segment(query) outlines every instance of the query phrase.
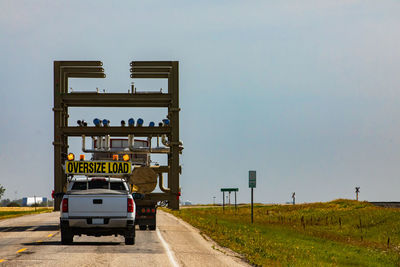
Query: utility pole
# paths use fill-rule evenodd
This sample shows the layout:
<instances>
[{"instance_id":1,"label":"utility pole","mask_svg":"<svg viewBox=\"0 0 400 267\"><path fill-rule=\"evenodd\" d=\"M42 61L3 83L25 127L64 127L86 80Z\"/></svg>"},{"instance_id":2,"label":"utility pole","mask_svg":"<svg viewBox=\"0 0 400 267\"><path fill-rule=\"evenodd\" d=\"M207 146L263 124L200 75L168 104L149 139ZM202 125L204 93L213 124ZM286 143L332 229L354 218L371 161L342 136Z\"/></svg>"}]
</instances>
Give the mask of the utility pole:
<instances>
[{"instance_id":1,"label":"utility pole","mask_svg":"<svg viewBox=\"0 0 400 267\"><path fill-rule=\"evenodd\" d=\"M292 195L292 200L294 206L295 204L295 192L293 192Z\"/></svg>"},{"instance_id":2,"label":"utility pole","mask_svg":"<svg viewBox=\"0 0 400 267\"><path fill-rule=\"evenodd\" d=\"M215 207L215 198L217 197L213 196L213 204Z\"/></svg>"},{"instance_id":3,"label":"utility pole","mask_svg":"<svg viewBox=\"0 0 400 267\"><path fill-rule=\"evenodd\" d=\"M356 195L356 199L358 202L358 196L360 191L360 187L355 187L356 192L355 190Z\"/></svg>"}]
</instances>

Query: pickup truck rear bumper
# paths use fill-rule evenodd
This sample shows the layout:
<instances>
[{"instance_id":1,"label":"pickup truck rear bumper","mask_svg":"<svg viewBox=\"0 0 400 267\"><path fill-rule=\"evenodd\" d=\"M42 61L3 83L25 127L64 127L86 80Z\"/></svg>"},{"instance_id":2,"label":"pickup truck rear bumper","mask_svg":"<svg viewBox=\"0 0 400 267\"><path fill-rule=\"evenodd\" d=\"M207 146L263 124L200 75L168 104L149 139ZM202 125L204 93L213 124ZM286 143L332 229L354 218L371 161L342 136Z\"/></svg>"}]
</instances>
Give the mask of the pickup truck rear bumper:
<instances>
[{"instance_id":1,"label":"pickup truck rear bumper","mask_svg":"<svg viewBox=\"0 0 400 267\"><path fill-rule=\"evenodd\" d=\"M105 218L105 224L97 225L91 223L92 218L82 218L80 219L76 219L60 220L61 228L68 229L69 232L74 235L79 235L83 234L91 236L95 236L116 235L116 234L126 236L134 235L134 221L130 220L115 218Z\"/></svg>"},{"instance_id":2,"label":"pickup truck rear bumper","mask_svg":"<svg viewBox=\"0 0 400 267\"><path fill-rule=\"evenodd\" d=\"M125 228L130 225L134 225L134 220L132 219L130 220L126 218L100 218L104 220L104 224L95 224L95 219L97 218L71 218L69 219L62 219L60 220L61 224L68 225L68 227L89 228Z\"/></svg>"}]
</instances>

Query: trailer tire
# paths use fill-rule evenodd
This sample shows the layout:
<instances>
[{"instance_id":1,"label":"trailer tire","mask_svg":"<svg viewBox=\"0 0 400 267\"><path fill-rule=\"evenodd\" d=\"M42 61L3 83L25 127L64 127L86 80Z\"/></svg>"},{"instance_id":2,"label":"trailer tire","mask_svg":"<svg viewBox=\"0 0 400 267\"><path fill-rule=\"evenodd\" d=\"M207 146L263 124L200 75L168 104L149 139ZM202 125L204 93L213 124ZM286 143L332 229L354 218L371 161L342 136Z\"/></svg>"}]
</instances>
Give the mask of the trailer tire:
<instances>
[{"instance_id":1,"label":"trailer tire","mask_svg":"<svg viewBox=\"0 0 400 267\"><path fill-rule=\"evenodd\" d=\"M148 228L151 232L152 231L156 230L156 225L149 225Z\"/></svg>"},{"instance_id":2,"label":"trailer tire","mask_svg":"<svg viewBox=\"0 0 400 267\"><path fill-rule=\"evenodd\" d=\"M125 237L125 245L134 245L135 243L135 237Z\"/></svg>"}]
</instances>

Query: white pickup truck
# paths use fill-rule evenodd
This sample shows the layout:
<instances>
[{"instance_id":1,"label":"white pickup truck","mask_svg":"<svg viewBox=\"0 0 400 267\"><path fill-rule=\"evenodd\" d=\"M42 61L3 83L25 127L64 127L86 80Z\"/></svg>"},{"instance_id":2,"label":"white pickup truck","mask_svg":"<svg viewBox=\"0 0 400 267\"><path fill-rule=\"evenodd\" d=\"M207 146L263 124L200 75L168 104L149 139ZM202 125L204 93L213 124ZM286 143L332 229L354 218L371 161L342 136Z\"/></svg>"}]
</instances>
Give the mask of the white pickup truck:
<instances>
[{"instance_id":1,"label":"white pickup truck","mask_svg":"<svg viewBox=\"0 0 400 267\"><path fill-rule=\"evenodd\" d=\"M100 177L84 178L73 178L68 185L67 191L62 200L60 209L61 211L60 216L61 240L62 244L69 244L73 242L74 235L80 235L84 234L90 236L121 235L125 236L125 245L133 245L135 242L135 219L136 207L128 186L124 180L119 178L108 178Z\"/></svg>"}]
</instances>

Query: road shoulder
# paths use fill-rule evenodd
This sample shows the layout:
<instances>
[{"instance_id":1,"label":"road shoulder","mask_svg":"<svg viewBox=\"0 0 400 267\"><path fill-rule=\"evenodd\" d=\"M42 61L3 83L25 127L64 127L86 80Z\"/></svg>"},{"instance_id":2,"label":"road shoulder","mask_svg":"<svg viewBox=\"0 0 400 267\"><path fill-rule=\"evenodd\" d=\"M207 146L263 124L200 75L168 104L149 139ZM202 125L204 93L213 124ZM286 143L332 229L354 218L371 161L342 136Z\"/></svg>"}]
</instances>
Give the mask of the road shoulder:
<instances>
[{"instance_id":1,"label":"road shoulder","mask_svg":"<svg viewBox=\"0 0 400 267\"><path fill-rule=\"evenodd\" d=\"M220 246L210 238L198 229L169 213L159 210L157 226L164 238L169 244L176 258L180 265L185 266L249 266L241 255L232 251L232 250Z\"/></svg>"}]
</instances>

